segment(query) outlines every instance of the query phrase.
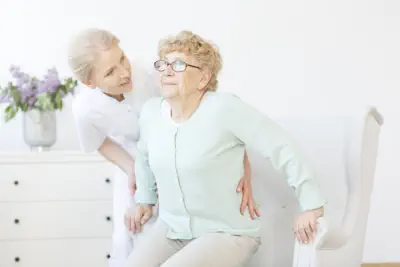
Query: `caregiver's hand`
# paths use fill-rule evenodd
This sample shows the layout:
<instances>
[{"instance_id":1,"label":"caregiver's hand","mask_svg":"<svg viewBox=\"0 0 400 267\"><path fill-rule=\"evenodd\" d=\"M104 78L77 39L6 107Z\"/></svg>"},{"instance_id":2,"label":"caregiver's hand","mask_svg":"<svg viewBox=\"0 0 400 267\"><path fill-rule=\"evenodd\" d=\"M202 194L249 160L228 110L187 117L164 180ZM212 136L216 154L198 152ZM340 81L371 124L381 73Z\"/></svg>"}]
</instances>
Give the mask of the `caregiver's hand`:
<instances>
[{"instance_id":1,"label":"caregiver's hand","mask_svg":"<svg viewBox=\"0 0 400 267\"><path fill-rule=\"evenodd\" d=\"M143 226L153 215L153 205L141 204L137 204L137 205L128 209L125 214L124 219L125 226L129 229L128 230L134 233L141 232L142 228L142 224Z\"/></svg>"},{"instance_id":2,"label":"caregiver's hand","mask_svg":"<svg viewBox=\"0 0 400 267\"><path fill-rule=\"evenodd\" d=\"M134 170L133 170L128 173L128 188L131 195L135 195L133 194L135 193L137 189L136 182L136 178Z\"/></svg>"},{"instance_id":3,"label":"caregiver's hand","mask_svg":"<svg viewBox=\"0 0 400 267\"><path fill-rule=\"evenodd\" d=\"M243 177L240 181L238 186L237 188L237 192L243 192L242 196L242 200L240 210L241 214L243 215L247 206L248 210L248 211L250 215L253 220L255 219L255 215L259 217L260 217L260 212L256 203L253 197L252 191L252 187L251 178Z\"/></svg>"},{"instance_id":4,"label":"caregiver's hand","mask_svg":"<svg viewBox=\"0 0 400 267\"><path fill-rule=\"evenodd\" d=\"M242 192L242 200L240 208L240 211L243 216L244 213L247 206L248 210L252 219L254 220L255 219L255 215L259 217L260 217L260 213L256 203L253 197L252 190L252 185L251 168L250 163L248 159L247 152L246 152L244 156L244 176L240 181L237 187L237 192Z\"/></svg>"}]
</instances>

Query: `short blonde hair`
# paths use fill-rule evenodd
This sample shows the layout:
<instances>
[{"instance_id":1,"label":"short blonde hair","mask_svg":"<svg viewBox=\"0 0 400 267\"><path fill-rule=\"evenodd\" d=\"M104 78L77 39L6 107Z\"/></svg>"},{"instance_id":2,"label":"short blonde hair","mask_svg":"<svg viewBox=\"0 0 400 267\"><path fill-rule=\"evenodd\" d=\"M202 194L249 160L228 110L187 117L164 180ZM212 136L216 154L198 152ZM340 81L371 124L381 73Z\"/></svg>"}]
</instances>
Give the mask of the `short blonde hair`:
<instances>
[{"instance_id":1,"label":"short blonde hair","mask_svg":"<svg viewBox=\"0 0 400 267\"><path fill-rule=\"evenodd\" d=\"M212 91L216 91L218 86L218 75L222 67L222 59L219 50L216 45L211 42L212 41L205 40L198 35L190 31L181 31L176 35L167 37L159 42L158 50L158 54L161 59L167 54L173 52L179 52L183 53L188 56L194 56L197 60L202 68L208 69L211 73L211 77L209 82L205 89Z\"/></svg>"},{"instance_id":2,"label":"short blonde hair","mask_svg":"<svg viewBox=\"0 0 400 267\"><path fill-rule=\"evenodd\" d=\"M86 83L89 79L97 53L102 50L106 50L112 48L112 46L119 44L119 39L109 31L102 29L93 28L89 28L78 33L71 41L68 48L68 63L71 70L74 76L79 80Z\"/></svg>"}]
</instances>

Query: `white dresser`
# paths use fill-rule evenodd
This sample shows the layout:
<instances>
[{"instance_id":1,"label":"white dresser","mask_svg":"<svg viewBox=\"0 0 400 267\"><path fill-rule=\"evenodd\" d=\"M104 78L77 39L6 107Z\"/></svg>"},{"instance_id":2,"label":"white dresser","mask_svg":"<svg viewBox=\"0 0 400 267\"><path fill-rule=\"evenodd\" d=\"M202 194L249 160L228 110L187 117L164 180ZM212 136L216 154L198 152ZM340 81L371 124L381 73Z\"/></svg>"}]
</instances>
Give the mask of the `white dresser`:
<instances>
[{"instance_id":1,"label":"white dresser","mask_svg":"<svg viewBox=\"0 0 400 267\"><path fill-rule=\"evenodd\" d=\"M0 154L0 267L107 267L111 245L112 221L112 176L115 166L105 161L99 154L86 154L79 152L14 153Z\"/></svg>"}]
</instances>

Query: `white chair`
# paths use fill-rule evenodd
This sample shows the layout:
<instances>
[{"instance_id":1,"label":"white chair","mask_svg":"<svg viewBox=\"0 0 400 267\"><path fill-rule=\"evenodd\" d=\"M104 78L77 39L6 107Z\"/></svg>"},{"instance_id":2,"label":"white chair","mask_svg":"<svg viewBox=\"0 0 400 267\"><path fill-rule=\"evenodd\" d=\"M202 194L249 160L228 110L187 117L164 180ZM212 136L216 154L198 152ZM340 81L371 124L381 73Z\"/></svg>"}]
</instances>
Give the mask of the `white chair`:
<instances>
[{"instance_id":1,"label":"white chair","mask_svg":"<svg viewBox=\"0 0 400 267\"><path fill-rule=\"evenodd\" d=\"M315 170L322 190L326 197L328 202L325 208L325 216L319 219L318 233L313 243L307 245L296 243L292 230L293 222L299 211L299 206L293 192L281 175L273 170L269 162L252 151L248 151L252 167L254 195L261 206L261 217L263 229L262 238L263 243L249 265L249 267L351 267L359 267L362 262L363 250L376 162L379 134L383 119L374 107L347 113L315 114L304 116L298 115L275 120L290 133L300 144Z\"/></svg>"}]
</instances>

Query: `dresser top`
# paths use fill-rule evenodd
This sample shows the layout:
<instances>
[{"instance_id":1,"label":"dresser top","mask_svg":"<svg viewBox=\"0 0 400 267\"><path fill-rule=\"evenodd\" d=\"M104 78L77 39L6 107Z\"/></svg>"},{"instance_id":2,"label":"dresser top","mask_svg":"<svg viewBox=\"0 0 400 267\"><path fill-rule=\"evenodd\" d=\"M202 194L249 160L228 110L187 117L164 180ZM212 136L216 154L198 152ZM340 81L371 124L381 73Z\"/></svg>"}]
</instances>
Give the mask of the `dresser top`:
<instances>
[{"instance_id":1,"label":"dresser top","mask_svg":"<svg viewBox=\"0 0 400 267\"><path fill-rule=\"evenodd\" d=\"M51 163L67 162L65 163L74 162L102 162L107 161L98 153L84 153L80 151L70 151L52 150L54 151L34 152L0 152L0 165L7 164L33 163Z\"/></svg>"}]
</instances>

